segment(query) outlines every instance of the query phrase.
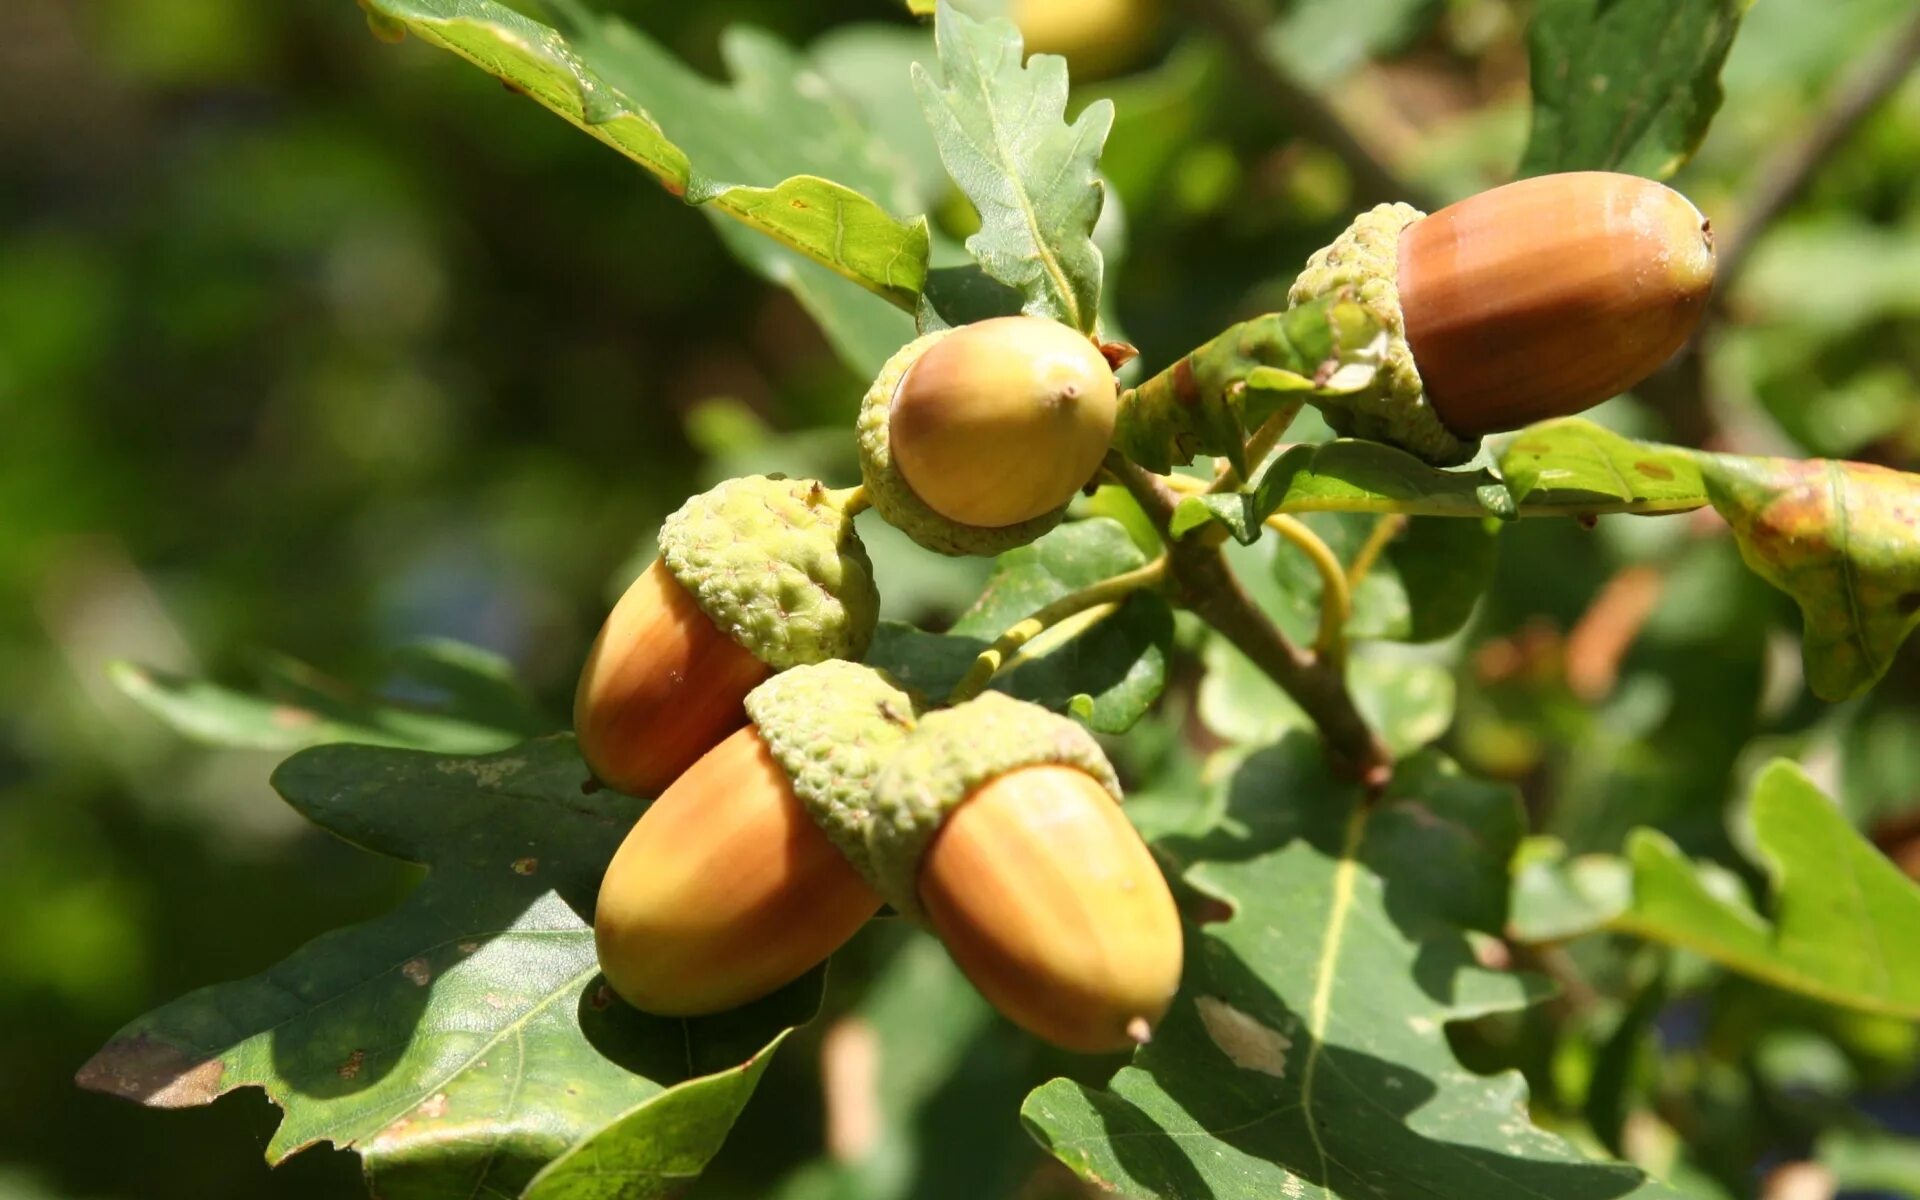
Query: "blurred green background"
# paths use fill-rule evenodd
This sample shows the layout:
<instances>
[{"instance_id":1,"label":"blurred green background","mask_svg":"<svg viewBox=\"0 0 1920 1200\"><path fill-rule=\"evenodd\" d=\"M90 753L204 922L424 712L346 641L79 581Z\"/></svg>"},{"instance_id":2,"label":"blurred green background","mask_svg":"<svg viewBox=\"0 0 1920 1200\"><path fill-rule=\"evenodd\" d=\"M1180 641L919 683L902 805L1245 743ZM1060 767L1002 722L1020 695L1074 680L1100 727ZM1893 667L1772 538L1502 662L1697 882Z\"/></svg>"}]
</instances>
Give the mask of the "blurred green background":
<instances>
[{"instance_id":1,"label":"blurred green background","mask_svg":"<svg viewBox=\"0 0 1920 1200\"><path fill-rule=\"evenodd\" d=\"M275 1114L255 1092L197 1110L155 1113L71 1087L72 1070L134 1014L201 984L257 971L309 936L390 905L412 873L308 830L265 785L275 756L184 744L114 690L106 667L120 658L242 683L279 654L371 686L395 647L423 637L456 637L507 655L559 726L582 651L666 512L718 472L782 467L853 474L845 430L862 388L791 299L735 264L709 226L612 153L448 55L375 42L351 0L8 0L0 6L0 912L0 1198L335 1196L359 1187L352 1156L319 1147L270 1175L259 1158ZM1920 802L1920 681L1911 652L1872 699L1829 710L1799 686L1791 606L1746 573L1710 522L1525 523L1502 542L1502 586L1453 653L1462 695L1450 746L1475 768L1522 783L1546 828L1577 848L1612 848L1631 824L1660 824L1696 853L1730 853L1723 801L1763 751L1793 752L1838 787L1861 822L1887 830ZM1920 456L1920 90L1910 81L1845 144L1765 241L1707 345L1706 393L1716 444L1745 451L1843 455L1914 470ZM1125 330L1154 364L1264 306L1355 205L1343 167L1250 97L1208 39L1178 10L1088 89L1121 105L1106 164L1127 217L1128 254L1112 280ZM1409 178L1444 198L1504 180L1526 136L1525 5L1486 0L1356 6L1352 23L1307 0L1275 10L1288 59ZM1885 39L1912 0L1766 0L1750 16L1726 70L1727 110L1679 185L1725 226L1736 226L1756 166L1808 121L1845 67ZM708 72L724 25L748 20L801 44L846 21L915 26L884 1L660 3L609 4ZM783 1056L702 1195L747 1194L819 1147L813 1065ZM1660 598L1611 663L1582 660L1578 633L1608 581L1628 562L1652 563ZM892 612L936 622L968 603L982 567L917 560L877 548ZM1882 1121L1918 1134L1911 1036L1862 1069ZM1693 436L1698 425L1652 388L1655 403L1614 402L1605 419L1634 432ZM1733 1178L1822 1124L1811 1116L1727 1154ZM1491 1065L1527 1058L1523 1034L1490 1030ZM1715 1049L1746 1065L1755 1045Z\"/></svg>"}]
</instances>

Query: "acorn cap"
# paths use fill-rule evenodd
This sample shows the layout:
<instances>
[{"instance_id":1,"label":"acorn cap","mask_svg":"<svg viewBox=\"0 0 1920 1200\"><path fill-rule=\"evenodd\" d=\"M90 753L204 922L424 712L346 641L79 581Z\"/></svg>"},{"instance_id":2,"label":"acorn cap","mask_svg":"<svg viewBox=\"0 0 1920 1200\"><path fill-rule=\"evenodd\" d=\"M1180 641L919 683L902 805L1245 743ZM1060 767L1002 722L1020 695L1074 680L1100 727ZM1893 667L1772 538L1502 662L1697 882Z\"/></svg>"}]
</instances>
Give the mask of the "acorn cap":
<instances>
[{"instance_id":1,"label":"acorn cap","mask_svg":"<svg viewBox=\"0 0 1920 1200\"><path fill-rule=\"evenodd\" d=\"M858 659L865 654L877 622L879 601L869 558L845 506L847 494L830 491L817 481L773 475L735 478L693 497L664 522L659 539L662 561L715 625L776 671L833 658Z\"/></svg>"},{"instance_id":2,"label":"acorn cap","mask_svg":"<svg viewBox=\"0 0 1920 1200\"><path fill-rule=\"evenodd\" d=\"M1118 803L1122 795L1118 781L1098 741L1079 723L1032 703L990 691L955 707L928 713L883 768L873 789L871 822L866 835L875 887L898 912L917 919L924 918L917 880L921 859L948 813L988 782L1022 767L1051 764L1076 768L1090 776Z\"/></svg>"},{"instance_id":3,"label":"acorn cap","mask_svg":"<svg viewBox=\"0 0 1920 1200\"><path fill-rule=\"evenodd\" d=\"M1359 216L1331 244L1314 253L1289 291L1289 303L1296 306L1328 295L1347 294L1371 310L1387 330L1387 344L1377 387L1315 400L1330 425L1341 435L1387 442L1406 448L1429 462L1450 466L1472 458L1478 443L1461 439L1445 425L1429 403L1406 336L1398 285L1399 251L1402 232L1426 214L1406 203L1382 204Z\"/></svg>"},{"instance_id":4,"label":"acorn cap","mask_svg":"<svg viewBox=\"0 0 1920 1200\"><path fill-rule=\"evenodd\" d=\"M786 773L810 816L870 884L876 884L866 841L874 782L883 765L907 741L917 722L913 699L881 671L856 663L832 660L795 668L772 677L746 696L746 709L764 742Z\"/></svg>"},{"instance_id":5,"label":"acorn cap","mask_svg":"<svg viewBox=\"0 0 1920 1200\"><path fill-rule=\"evenodd\" d=\"M961 524L934 510L912 490L902 474L890 447L893 400L903 378L924 353L956 330L944 329L927 333L904 346L887 361L863 399L856 426L863 480L869 501L887 522L904 532L922 547L943 554L993 556L1032 542L1058 524L1066 512L1066 503L1052 511L1008 526L988 527Z\"/></svg>"}]
</instances>

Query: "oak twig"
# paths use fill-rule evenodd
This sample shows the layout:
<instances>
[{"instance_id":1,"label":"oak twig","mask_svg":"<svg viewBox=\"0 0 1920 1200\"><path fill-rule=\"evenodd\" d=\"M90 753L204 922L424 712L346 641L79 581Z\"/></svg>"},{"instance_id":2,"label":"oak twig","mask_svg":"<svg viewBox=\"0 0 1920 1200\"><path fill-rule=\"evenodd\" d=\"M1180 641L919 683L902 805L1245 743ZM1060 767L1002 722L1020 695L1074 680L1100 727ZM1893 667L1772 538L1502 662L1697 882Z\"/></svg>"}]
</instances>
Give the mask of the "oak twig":
<instances>
[{"instance_id":1,"label":"oak twig","mask_svg":"<svg viewBox=\"0 0 1920 1200\"><path fill-rule=\"evenodd\" d=\"M1294 700L1317 726L1335 764L1372 789L1383 788L1391 777L1393 758L1357 708L1338 667L1296 647L1254 604L1232 572L1219 548L1197 540L1170 537L1170 523L1179 498L1165 480L1118 454L1108 454L1105 469L1127 489L1168 544L1168 573L1175 599L1213 627Z\"/></svg>"}]
</instances>

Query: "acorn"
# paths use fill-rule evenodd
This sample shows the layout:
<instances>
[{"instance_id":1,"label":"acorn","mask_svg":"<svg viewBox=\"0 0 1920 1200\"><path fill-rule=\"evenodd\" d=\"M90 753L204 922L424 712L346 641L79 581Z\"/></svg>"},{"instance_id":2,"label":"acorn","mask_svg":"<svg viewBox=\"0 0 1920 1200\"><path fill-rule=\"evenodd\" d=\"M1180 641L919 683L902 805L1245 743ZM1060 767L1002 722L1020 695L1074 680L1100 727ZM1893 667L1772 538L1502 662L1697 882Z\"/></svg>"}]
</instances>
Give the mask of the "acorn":
<instances>
[{"instance_id":1,"label":"acorn","mask_svg":"<svg viewBox=\"0 0 1920 1200\"><path fill-rule=\"evenodd\" d=\"M1151 48L1162 17L1162 0L1013 0L1008 14L1021 31L1026 55L1045 53L1062 55L1068 62L1072 79L1077 82L1118 74L1141 60Z\"/></svg>"},{"instance_id":2,"label":"acorn","mask_svg":"<svg viewBox=\"0 0 1920 1200\"><path fill-rule=\"evenodd\" d=\"M914 728L913 702L882 673L858 664L833 661L788 670L760 685L745 700L751 723L728 736L673 782L630 831L607 868L597 902L594 926L601 970L614 991L642 1011L670 1017L727 1010L770 993L825 960L876 912L882 901L867 873L865 843L869 793L878 768Z\"/></svg>"},{"instance_id":3,"label":"acorn","mask_svg":"<svg viewBox=\"0 0 1920 1200\"><path fill-rule=\"evenodd\" d=\"M1638 384L1688 341L1704 312L1713 281L1714 257L1709 223L1683 195L1652 180L1609 172L1575 172L1522 180L1465 199L1428 216L1405 204L1383 205L1361 216L1331 245L1315 254L1289 293L1294 305L1339 291L1355 295L1387 323L1386 386L1322 405L1337 432L1399 443L1432 462L1448 465L1471 458L1482 435L1584 410Z\"/></svg>"},{"instance_id":4,"label":"acorn","mask_svg":"<svg viewBox=\"0 0 1920 1200\"><path fill-rule=\"evenodd\" d=\"M1031 541L1057 524L1073 496L1094 476L1112 438L1118 390L1111 366L1091 339L1067 325L1040 317L1012 315L926 334L895 353L867 392L857 423L866 493L881 515L924 547L946 554L996 554Z\"/></svg>"},{"instance_id":5,"label":"acorn","mask_svg":"<svg viewBox=\"0 0 1920 1200\"><path fill-rule=\"evenodd\" d=\"M661 526L659 558L629 587L609 616L590 650L575 692L574 725L581 753L597 779L615 789L643 796L655 796L747 719L743 705L747 693L777 671L830 659L863 657L877 623L878 597L868 556L854 529L847 492L832 492L816 481L768 475L731 480L690 499Z\"/></svg>"},{"instance_id":6,"label":"acorn","mask_svg":"<svg viewBox=\"0 0 1920 1200\"><path fill-rule=\"evenodd\" d=\"M1170 1005L1182 974L1182 934L1176 905L1154 859L1119 807L1119 786L1099 744L1077 723L1032 704L991 691L956 707L927 715L878 776L867 838L874 878L895 908L932 926L963 973L1002 1013L1024 1029L1065 1049L1091 1053L1125 1050L1146 1041Z\"/></svg>"}]
</instances>

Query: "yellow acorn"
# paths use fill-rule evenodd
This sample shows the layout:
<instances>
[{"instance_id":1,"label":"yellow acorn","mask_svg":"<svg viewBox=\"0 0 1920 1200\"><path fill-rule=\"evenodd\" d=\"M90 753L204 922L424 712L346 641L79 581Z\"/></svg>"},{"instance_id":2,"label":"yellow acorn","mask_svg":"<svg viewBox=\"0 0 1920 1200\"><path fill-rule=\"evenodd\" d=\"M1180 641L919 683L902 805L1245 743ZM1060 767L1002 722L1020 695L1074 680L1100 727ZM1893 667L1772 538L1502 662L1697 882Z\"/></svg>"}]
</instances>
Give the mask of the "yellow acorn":
<instances>
[{"instance_id":1,"label":"yellow acorn","mask_svg":"<svg viewBox=\"0 0 1920 1200\"><path fill-rule=\"evenodd\" d=\"M601 970L616 993L645 1012L673 1016L712 1013L745 1004L795 979L828 957L872 916L882 902L863 871L867 791L880 764L913 727L912 701L877 670L836 661L795 668L771 679L747 697L752 723L724 739L684 773L647 809L618 849L603 878L594 923Z\"/></svg>"},{"instance_id":2,"label":"yellow acorn","mask_svg":"<svg viewBox=\"0 0 1920 1200\"><path fill-rule=\"evenodd\" d=\"M1080 80L1113 75L1137 63L1152 43L1161 18L1161 0L1013 0L1009 14L1021 31L1026 54L1051 53L1066 56L1073 79Z\"/></svg>"},{"instance_id":3,"label":"yellow acorn","mask_svg":"<svg viewBox=\"0 0 1920 1200\"><path fill-rule=\"evenodd\" d=\"M1690 337L1704 312L1715 272L1712 238L1705 218L1680 194L1652 180L1609 172L1578 172L1526 179L1473 196L1428 216L1405 204L1383 205L1362 215L1334 243L1314 255L1289 294L1295 305L1328 294L1352 294L1388 322L1385 387L1321 403L1331 422L1341 433L1395 442L1434 462L1451 463L1471 458L1481 435L1581 411L1632 387L1654 371Z\"/></svg>"},{"instance_id":4,"label":"yellow acorn","mask_svg":"<svg viewBox=\"0 0 1920 1200\"><path fill-rule=\"evenodd\" d=\"M995 318L923 336L899 351L881 372L863 404L858 430L867 495L884 517L926 547L948 554L990 554L1029 542L1058 522L1068 502L1094 476L1112 438L1118 389L1110 364L1090 338L1066 325L1036 316Z\"/></svg>"},{"instance_id":5,"label":"yellow acorn","mask_svg":"<svg viewBox=\"0 0 1920 1200\"><path fill-rule=\"evenodd\" d=\"M599 781L642 797L657 795L713 746L747 721L742 702L748 692L776 671L825 659L863 656L877 620L878 600L867 555L853 527L845 493L831 492L815 481L756 476L729 481L690 500L661 527L661 556L627 589L597 636L575 689L574 726L582 755Z\"/></svg>"},{"instance_id":6,"label":"yellow acorn","mask_svg":"<svg viewBox=\"0 0 1920 1200\"><path fill-rule=\"evenodd\" d=\"M1099 745L1075 721L991 691L957 707L928 715L883 770L873 793L875 814L867 836L874 876L896 909L927 920L971 982L1011 1021L1062 1048L1091 1053L1125 1049L1146 1041L1169 1007L1180 982L1183 950L1179 914L1159 867L1118 806L1118 785Z\"/></svg>"}]
</instances>

